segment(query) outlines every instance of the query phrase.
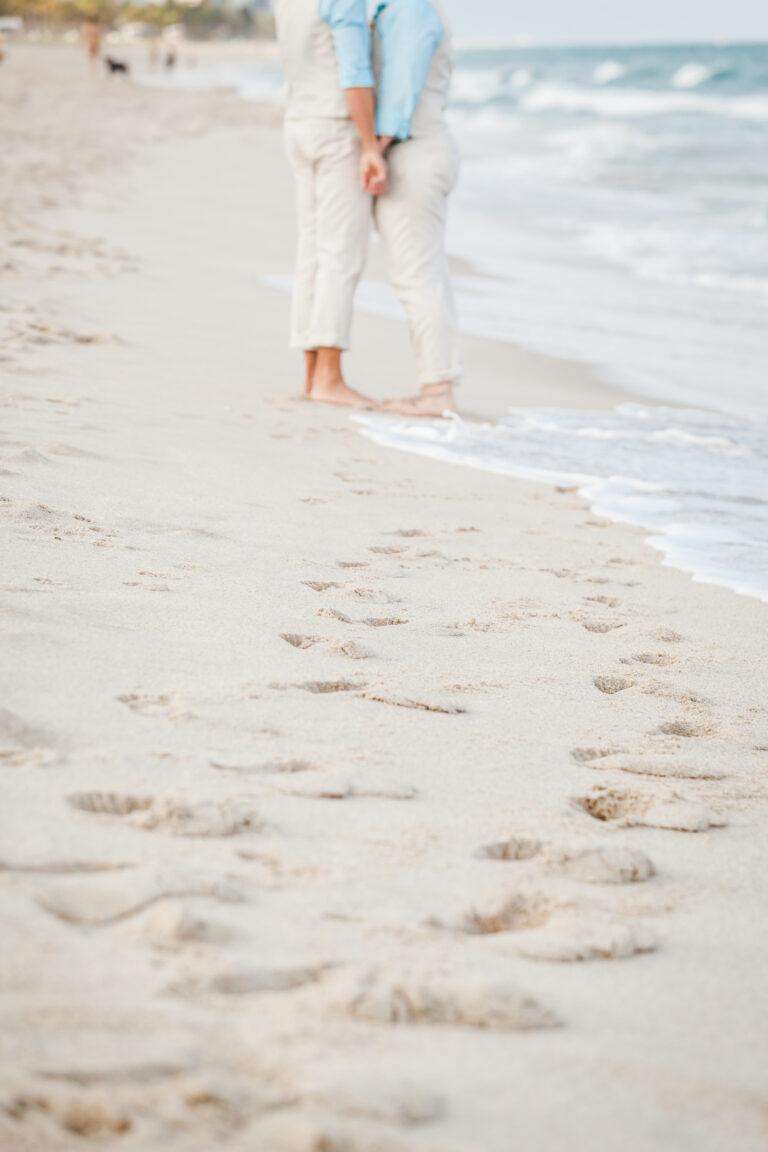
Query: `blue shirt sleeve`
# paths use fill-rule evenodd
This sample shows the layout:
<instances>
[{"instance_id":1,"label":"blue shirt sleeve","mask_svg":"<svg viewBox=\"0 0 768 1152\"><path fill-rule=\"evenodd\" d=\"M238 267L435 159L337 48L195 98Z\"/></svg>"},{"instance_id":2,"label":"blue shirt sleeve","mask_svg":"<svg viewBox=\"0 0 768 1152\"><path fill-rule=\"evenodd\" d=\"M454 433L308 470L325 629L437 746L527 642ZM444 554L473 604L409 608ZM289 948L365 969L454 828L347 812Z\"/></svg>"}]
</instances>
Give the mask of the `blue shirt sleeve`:
<instances>
[{"instance_id":1,"label":"blue shirt sleeve","mask_svg":"<svg viewBox=\"0 0 768 1152\"><path fill-rule=\"evenodd\" d=\"M375 87L371 61L371 44L370 31L367 19L366 0L319 0L319 14L331 29L339 65L341 85L343 89L361 87Z\"/></svg>"},{"instance_id":2,"label":"blue shirt sleeve","mask_svg":"<svg viewBox=\"0 0 768 1152\"><path fill-rule=\"evenodd\" d=\"M429 0L384 0L377 9L375 19L380 39L381 62L377 96L376 130L378 136L389 136L404 140L410 136L411 121L426 82L434 54L444 35L444 28L437 12Z\"/></svg>"}]
</instances>

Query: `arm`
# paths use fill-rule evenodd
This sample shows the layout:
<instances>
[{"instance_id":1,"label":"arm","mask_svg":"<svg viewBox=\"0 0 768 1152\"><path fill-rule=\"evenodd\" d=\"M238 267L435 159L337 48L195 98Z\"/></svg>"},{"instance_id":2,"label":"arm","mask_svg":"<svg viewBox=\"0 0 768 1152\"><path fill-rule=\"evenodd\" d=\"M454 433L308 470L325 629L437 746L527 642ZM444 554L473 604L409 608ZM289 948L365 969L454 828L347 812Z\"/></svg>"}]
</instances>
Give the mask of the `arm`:
<instances>
[{"instance_id":1,"label":"arm","mask_svg":"<svg viewBox=\"0 0 768 1152\"><path fill-rule=\"evenodd\" d=\"M330 26L339 65L340 80L350 117L361 140L362 150L360 173L364 188L370 190L384 184L386 177L386 165L376 138L375 123L374 80L371 62L371 47L365 0L320 0L319 9L321 18Z\"/></svg>"},{"instance_id":2,"label":"arm","mask_svg":"<svg viewBox=\"0 0 768 1152\"><path fill-rule=\"evenodd\" d=\"M378 136L390 142L394 139L406 140L410 134L412 117L420 99L431 65L433 56L444 35L442 23L433 5L427 0L387 0L379 6L376 17L381 46L381 67L379 81L376 124Z\"/></svg>"},{"instance_id":3,"label":"arm","mask_svg":"<svg viewBox=\"0 0 768 1152\"><path fill-rule=\"evenodd\" d=\"M350 117L356 129L362 145L362 151L360 163L360 174L363 188L373 194L380 194L386 183L387 168L380 143L377 139L375 129L375 110L374 93L372 88L345 88L345 97Z\"/></svg>"}]
</instances>

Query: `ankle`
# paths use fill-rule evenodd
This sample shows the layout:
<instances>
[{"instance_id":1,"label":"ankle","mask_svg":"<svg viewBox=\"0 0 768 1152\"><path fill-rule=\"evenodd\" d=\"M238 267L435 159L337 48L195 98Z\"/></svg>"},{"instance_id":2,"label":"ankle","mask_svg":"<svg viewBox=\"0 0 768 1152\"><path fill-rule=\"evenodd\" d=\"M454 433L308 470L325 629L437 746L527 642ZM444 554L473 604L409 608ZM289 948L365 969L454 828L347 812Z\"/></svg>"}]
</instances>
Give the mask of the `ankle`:
<instances>
[{"instance_id":1,"label":"ankle","mask_svg":"<svg viewBox=\"0 0 768 1152\"><path fill-rule=\"evenodd\" d=\"M343 389L346 385L344 378L340 371L316 369L313 379L313 389L321 389L325 391Z\"/></svg>"}]
</instances>

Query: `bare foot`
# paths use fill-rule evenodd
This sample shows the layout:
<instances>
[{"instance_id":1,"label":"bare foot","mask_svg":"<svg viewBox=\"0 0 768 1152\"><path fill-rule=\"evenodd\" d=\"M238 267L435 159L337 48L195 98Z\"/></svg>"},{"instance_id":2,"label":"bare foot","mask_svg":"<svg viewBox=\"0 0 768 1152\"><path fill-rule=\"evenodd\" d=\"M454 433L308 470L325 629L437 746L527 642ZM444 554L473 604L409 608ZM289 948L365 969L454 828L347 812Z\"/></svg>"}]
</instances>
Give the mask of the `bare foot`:
<instances>
[{"instance_id":1,"label":"bare foot","mask_svg":"<svg viewBox=\"0 0 768 1152\"><path fill-rule=\"evenodd\" d=\"M420 417L441 417L456 410L452 386L449 382L431 385L424 385L416 396L395 400L386 401L380 407L387 412Z\"/></svg>"},{"instance_id":2,"label":"bare foot","mask_svg":"<svg viewBox=\"0 0 768 1152\"><path fill-rule=\"evenodd\" d=\"M317 402L357 408L373 408L377 406L375 402L367 398L347 385L341 377L328 379L322 378L315 375L309 395L310 400Z\"/></svg>"}]
</instances>

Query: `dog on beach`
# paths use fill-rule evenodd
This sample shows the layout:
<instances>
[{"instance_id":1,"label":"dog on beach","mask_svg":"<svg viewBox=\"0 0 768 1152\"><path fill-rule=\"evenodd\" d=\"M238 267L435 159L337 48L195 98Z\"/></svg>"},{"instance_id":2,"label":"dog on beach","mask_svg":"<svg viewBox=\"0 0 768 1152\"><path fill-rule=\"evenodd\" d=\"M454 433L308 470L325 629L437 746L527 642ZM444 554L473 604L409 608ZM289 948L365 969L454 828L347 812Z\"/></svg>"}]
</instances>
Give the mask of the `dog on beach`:
<instances>
[{"instance_id":1,"label":"dog on beach","mask_svg":"<svg viewBox=\"0 0 768 1152\"><path fill-rule=\"evenodd\" d=\"M128 75L130 70L128 63L107 55L105 58L105 66L110 74L115 74L120 73Z\"/></svg>"}]
</instances>

